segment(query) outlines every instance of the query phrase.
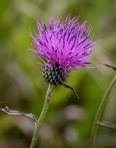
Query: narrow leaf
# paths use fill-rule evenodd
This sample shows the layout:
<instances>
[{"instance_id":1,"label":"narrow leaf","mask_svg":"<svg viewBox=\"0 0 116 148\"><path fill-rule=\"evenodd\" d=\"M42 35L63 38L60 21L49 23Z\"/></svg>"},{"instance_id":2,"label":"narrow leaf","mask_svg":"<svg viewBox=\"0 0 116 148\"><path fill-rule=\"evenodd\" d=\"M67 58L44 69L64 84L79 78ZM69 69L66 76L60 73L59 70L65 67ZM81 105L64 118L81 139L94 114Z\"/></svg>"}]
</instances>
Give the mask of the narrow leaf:
<instances>
[{"instance_id":1,"label":"narrow leaf","mask_svg":"<svg viewBox=\"0 0 116 148\"><path fill-rule=\"evenodd\" d=\"M110 128L116 130L116 124L110 123L112 122L104 121L103 122L99 122L97 123L98 125Z\"/></svg>"},{"instance_id":2,"label":"narrow leaf","mask_svg":"<svg viewBox=\"0 0 116 148\"><path fill-rule=\"evenodd\" d=\"M12 110L8 108L10 107L6 106L4 108L0 108L1 111L9 115L18 116L23 116L33 120L36 120L36 116L31 113L29 114L21 112L17 110Z\"/></svg>"},{"instance_id":3,"label":"narrow leaf","mask_svg":"<svg viewBox=\"0 0 116 148\"><path fill-rule=\"evenodd\" d=\"M66 84L62 83L62 85L66 88L68 88L72 90L79 100L79 97L75 89L70 86Z\"/></svg>"}]
</instances>

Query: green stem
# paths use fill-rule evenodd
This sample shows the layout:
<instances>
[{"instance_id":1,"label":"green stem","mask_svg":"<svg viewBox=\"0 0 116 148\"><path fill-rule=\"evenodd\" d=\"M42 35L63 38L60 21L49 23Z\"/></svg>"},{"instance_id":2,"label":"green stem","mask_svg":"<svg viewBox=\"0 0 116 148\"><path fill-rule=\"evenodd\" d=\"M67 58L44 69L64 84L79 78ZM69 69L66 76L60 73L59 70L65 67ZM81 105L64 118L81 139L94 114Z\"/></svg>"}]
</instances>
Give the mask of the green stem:
<instances>
[{"instance_id":1,"label":"green stem","mask_svg":"<svg viewBox=\"0 0 116 148\"><path fill-rule=\"evenodd\" d=\"M102 110L105 104L105 103L107 100L112 88L113 88L113 86L116 80L116 75L115 75L112 80L107 89L101 101L96 114L93 125L91 134L90 143L90 148L93 148L94 146L94 144L95 140L98 127L98 124L97 123L99 122L101 114L102 114Z\"/></svg>"},{"instance_id":2,"label":"green stem","mask_svg":"<svg viewBox=\"0 0 116 148\"><path fill-rule=\"evenodd\" d=\"M35 148L38 138L39 129L43 121L48 109L49 103L51 99L51 95L53 88L53 86L49 84L48 91L47 89L46 97L43 108L42 107L42 111L39 117L36 121L35 123L35 127L33 137L31 143L30 148Z\"/></svg>"}]
</instances>

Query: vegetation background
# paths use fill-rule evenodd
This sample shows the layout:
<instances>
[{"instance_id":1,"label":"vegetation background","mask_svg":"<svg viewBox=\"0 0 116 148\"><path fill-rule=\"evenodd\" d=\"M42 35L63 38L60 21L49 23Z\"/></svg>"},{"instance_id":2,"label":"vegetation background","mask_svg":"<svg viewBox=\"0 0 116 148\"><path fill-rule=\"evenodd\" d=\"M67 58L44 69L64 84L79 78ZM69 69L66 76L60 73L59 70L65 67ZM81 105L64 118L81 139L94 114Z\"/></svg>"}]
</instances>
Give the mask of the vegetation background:
<instances>
[{"instance_id":1,"label":"vegetation background","mask_svg":"<svg viewBox=\"0 0 116 148\"><path fill-rule=\"evenodd\" d=\"M115 73L112 69L108 68L103 65L105 63L116 66L116 0L40 0L5 0L0 2L0 107L8 106L12 109L20 110L21 111L38 115L40 114L44 101L47 88L47 84L44 81L41 75L41 66L37 63L41 61L31 52L32 44L32 40L29 36L30 28L34 35L37 33L36 20L42 18L49 25L49 18L51 15L57 17L62 16L63 21L69 12L72 18L75 16L80 16L79 20L82 24L86 19L92 27L92 34L95 34L95 40L101 40L96 46L91 58L94 63L95 68L88 69L80 68L76 71L73 71L68 78L66 83L70 85L76 89L81 100L77 99L73 92L61 86L55 88L52 95L52 100L50 104L49 109L43 124L40 130L38 141L38 148L87 148L93 123L97 109L104 93ZM0 148L28 148L30 144L34 127L34 123L30 120L23 117L13 116L9 116L1 112L0 113ZM97 136L95 148L116 148L116 131L104 127L100 127ZM104 111L103 120L113 122L115 125L116 121L116 84L112 91Z\"/></svg>"}]
</instances>

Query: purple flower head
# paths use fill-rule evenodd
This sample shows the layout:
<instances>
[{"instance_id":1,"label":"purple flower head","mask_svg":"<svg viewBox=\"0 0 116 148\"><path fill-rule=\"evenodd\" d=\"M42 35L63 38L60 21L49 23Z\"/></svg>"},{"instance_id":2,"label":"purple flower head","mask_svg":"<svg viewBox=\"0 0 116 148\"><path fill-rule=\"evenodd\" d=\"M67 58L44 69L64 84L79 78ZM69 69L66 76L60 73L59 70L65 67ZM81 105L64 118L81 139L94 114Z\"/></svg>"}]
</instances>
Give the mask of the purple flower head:
<instances>
[{"instance_id":1,"label":"purple flower head","mask_svg":"<svg viewBox=\"0 0 116 148\"><path fill-rule=\"evenodd\" d=\"M39 33L34 37L31 33L31 36L33 39L37 49L32 51L44 59L46 59L45 66L42 71L45 80L51 84L55 85L64 83L66 77L70 71L70 69L75 69L75 70L82 66L86 68L88 64L90 64L89 60L88 62L88 57L91 52L92 52L91 48L95 45L95 42L93 42L93 38L89 40L88 38L92 29L89 26L86 30L86 22L85 22L80 25L76 16L72 20L68 15L64 23L62 23L60 18L56 18L52 17L50 19L50 24L48 28L46 26L43 21L39 22L37 22L37 26Z\"/></svg>"}]
</instances>

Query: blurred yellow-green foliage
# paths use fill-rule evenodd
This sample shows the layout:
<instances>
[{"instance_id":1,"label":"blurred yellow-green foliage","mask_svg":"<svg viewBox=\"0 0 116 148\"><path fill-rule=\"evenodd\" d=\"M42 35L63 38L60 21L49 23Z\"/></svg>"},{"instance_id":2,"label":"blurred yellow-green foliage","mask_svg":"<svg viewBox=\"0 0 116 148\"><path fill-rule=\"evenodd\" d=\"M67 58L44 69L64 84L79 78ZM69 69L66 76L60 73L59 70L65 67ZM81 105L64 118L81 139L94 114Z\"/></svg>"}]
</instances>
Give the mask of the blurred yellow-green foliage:
<instances>
[{"instance_id":1,"label":"blurred yellow-green foliage","mask_svg":"<svg viewBox=\"0 0 116 148\"><path fill-rule=\"evenodd\" d=\"M2 0L0 2L0 107L4 107L6 105L13 109L19 110L25 112L39 115L41 111L44 102L47 85L44 81L41 75L41 66L37 63L41 61L30 51L33 46L32 41L29 34L30 30L35 34L37 33L36 20L42 18L47 25L49 22L49 18L51 15L59 17L61 15L63 20L70 13L72 17L80 15L79 21L82 23L86 20L88 21L88 25L91 24L92 28L92 34L95 34L95 40L101 40L95 47L95 49L91 57L91 61L95 63L96 68L87 69L81 68L76 71L72 72L68 78L66 83L70 85L76 89L80 98L80 101L76 98L73 92L60 86L56 87L52 95L52 100L47 114L43 124L40 130L38 141L38 148L87 148L89 142L91 130L96 111L103 95L112 78L116 73L112 70L104 66L104 63L110 64L116 66L116 0ZM34 123L30 120L23 117L9 116L1 112L0 113L0 148L28 148L30 144L34 127ZM100 127L97 136L95 148L112 148L116 147L116 132L110 129ZM115 108L116 100L116 85L112 91L108 102L106 108L104 116L104 120L116 123L116 106Z\"/></svg>"}]
</instances>

